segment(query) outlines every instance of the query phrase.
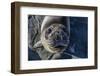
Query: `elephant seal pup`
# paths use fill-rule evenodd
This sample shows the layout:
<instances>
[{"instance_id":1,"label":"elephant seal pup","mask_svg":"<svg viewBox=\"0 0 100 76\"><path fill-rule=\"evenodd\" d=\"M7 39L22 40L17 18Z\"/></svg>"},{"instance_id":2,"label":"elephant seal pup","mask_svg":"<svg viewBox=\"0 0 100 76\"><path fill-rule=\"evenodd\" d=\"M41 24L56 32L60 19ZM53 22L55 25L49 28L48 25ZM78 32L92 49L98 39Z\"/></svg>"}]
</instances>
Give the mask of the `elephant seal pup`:
<instances>
[{"instance_id":1,"label":"elephant seal pup","mask_svg":"<svg viewBox=\"0 0 100 76\"><path fill-rule=\"evenodd\" d=\"M68 17L58 16L45 16L45 17L42 23L41 28L41 32L40 41L39 41L35 44L33 48L37 48L43 46L48 52L53 53L59 53L64 51L67 47L69 43L70 31L70 22Z\"/></svg>"}]
</instances>

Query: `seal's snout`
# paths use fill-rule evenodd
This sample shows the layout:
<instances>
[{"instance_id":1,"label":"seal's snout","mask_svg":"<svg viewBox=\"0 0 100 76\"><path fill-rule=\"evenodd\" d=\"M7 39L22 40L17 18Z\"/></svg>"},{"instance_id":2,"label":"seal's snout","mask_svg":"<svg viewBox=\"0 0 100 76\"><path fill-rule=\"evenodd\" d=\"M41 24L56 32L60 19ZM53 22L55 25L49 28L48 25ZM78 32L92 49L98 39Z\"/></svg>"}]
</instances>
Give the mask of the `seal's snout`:
<instances>
[{"instance_id":1,"label":"seal's snout","mask_svg":"<svg viewBox=\"0 0 100 76\"><path fill-rule=\"evenodd\" d=\"M60 35L58 34L55 35L55 40L62 40Z\"/></svg>"},{"instance_id":2,"label":"seal's snout","mask_svg":"<svg viewBox=\"0 0 100 76\"><path fill-rule=\"evenodd\" d=\"M55 39L56 40L66 40L67 38L67 37L63 31L57 31L54 33Z\"/></svg>"}]
</instances>

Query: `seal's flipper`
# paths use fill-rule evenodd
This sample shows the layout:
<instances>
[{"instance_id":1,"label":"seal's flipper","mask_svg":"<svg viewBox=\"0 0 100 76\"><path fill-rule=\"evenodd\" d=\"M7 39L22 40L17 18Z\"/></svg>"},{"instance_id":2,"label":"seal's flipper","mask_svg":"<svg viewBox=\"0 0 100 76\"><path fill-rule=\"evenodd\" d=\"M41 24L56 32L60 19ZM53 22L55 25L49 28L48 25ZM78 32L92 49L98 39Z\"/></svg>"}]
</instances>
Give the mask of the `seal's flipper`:
<instances>
[{"instance_id":1,"label":"seal's flipper","mask_svg":"<svg viewBox=\"0 0 100 76\"><path fill-rule=\"evenodd\" d=\"M43 47L42 42L41 44L41 40L39 41L38 42L34 44L33 48L39 48Z\"/></svg>"}]
</instances>

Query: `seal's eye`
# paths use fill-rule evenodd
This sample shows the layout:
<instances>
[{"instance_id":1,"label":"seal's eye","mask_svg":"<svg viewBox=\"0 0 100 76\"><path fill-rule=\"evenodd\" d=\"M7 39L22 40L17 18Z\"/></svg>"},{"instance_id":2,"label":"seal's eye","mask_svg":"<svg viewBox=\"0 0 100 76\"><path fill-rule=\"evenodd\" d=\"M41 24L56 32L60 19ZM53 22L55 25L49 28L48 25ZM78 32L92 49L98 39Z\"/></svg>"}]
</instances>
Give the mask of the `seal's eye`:
<instances>
[{"instance_id":1,"label":"seal's eye","mask_svg":"<svg viewBox=\"0 0 100 76\"><path fill-rule=\"evenodd\" d=\"M45 36L46 39L48 39L48 35L52 32L52 28L48 28L46 31Z\"/></svg>"},{"instance_id":2,"label":"seal's eye","mask_svg":"<svg viewBox=\"0 0 100 76\"><path fill-rule=\"evenodd\" d=\"M49 35L51 33L52 29L50 27L47 32Z\"/></svg>"}]
</instances>

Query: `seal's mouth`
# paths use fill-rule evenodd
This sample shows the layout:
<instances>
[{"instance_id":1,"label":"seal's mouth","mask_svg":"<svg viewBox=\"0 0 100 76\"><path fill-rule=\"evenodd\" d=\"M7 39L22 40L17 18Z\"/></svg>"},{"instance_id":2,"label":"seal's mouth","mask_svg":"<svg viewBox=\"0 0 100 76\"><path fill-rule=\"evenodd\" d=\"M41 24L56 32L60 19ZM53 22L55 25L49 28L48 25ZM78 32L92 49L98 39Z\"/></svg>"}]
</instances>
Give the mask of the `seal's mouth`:
<instances>
[{"instance_id":1,"label":"seal's mouth","mask_svg":"<svg viewBox=\"0 0 100 76\"><path fill-rule=\"evenodd\" d=\"M48 45L52 46L50 47L59 48L63 48L67 47L69 42L65 40L59 40L57 41L53 40L55 41L49 40L48 41Z\"/></svg>"},{"instance_id":2,"label":"seal's mouth","mask_svg":"<svg viewBox=\"0 0 100 76\"><path fill-rule=\"evenodd\" d=\"M61 52L67 47L62 45L53 46L49 45L49 48L56 53L59 52Z\"/></svg>"},{"instance_id":3,"label":"seal's mouth","mask_svg":"<svg viewBox=\"0 0 100 76\"><path fill-rule=\"evenodd\" d=\"M66 46L59 45L58 46L54 46L54 48L60 48L62 49Z\"/></svg>"}]
</instances>

